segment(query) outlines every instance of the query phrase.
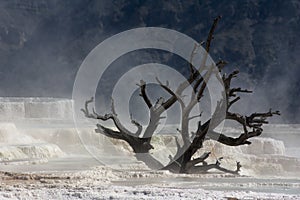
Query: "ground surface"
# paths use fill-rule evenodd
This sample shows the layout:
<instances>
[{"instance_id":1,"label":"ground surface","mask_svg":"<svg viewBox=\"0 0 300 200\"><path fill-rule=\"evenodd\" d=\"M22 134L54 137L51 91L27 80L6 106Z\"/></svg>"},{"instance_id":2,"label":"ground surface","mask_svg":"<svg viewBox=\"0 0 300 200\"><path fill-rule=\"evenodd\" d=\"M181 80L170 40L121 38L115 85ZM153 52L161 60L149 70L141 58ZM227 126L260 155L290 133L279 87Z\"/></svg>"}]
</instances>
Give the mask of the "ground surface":
<instances>
[{"instance_id":1,"label":"ground surface","mask_svg":"<svg viewBox=\"0 0 300 200\"><path fill-rule=\"evenodd\" d=\"M239 199L300 199L300 193L294 192L300 189L300 182L294 182L288 183L284 180L281 184L277 179L272 184L269 180L249 182L238 181L234 183L236 179L244 180L246 178L240 177L235 177L228 175L218 175L214 174L202 175L175 175L165 171L150 172L126 171L113 171L104 167L97 167L90 170L72 172L48 173L22 173L0 172L0 199L232 199L230 200ZM254 192L250 190L260 187L275 189L274 192ZM208 189L201 189L201 180L205 180L206 183L210 182L210 187L205 187ZM234 186L229 189L224 189L226 185L231 182L231 186L236 185L243 189L234 189ZM288 189L280 191L276 191L276 187ZM295 190L287 190L292 188Z\"/></svg>"}]
</instances>

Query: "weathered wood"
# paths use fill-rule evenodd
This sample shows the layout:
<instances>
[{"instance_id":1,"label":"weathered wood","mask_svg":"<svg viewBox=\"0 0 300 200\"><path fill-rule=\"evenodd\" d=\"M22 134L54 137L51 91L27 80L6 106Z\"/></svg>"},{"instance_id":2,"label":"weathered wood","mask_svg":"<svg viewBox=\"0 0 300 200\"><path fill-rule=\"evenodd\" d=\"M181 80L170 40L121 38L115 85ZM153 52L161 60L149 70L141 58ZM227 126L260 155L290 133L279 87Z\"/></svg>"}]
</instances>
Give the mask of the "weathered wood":
<instances>
[{"instance_id":1,"label":"weathered wood","mask_svg":"<svg viewBox=\"0 0 300 200\"><path fill-rule=\"evenodd\" d=\"M207 152L198 158L194 158L195 153L203 147L203 142L207 139L212 139L223 144L231 146L238 146L252 143L247 139L261 135L263 131L262 125L268 123L267 118L271 117L275 115L280 115L279 111L272 112L271 108L268 112L262 113L254 113L248 116L232 112L229 110L236 102L240 100L238 93L251 93L252 91L238 87L232 89L231 82L238 75L239 71L237 69L228 75L224 74L220 80L223 81L225 92L225 101L219 101L215 113L213 113L212 118L203 123L200 120L201 114L190 116L193 109L200 101L204 94L204 92L207 88L207 82L214 73L212 67L205 66L206 61L217 25L221 17L217 17L214 21L212 25L205 43L206 54L202 63L198 69L191 64L197 47L196 44L191 54L191 59L189 64L190 74L187 80L184 81L173 91L169 86L168 80L165 84L156 77L157 83L171 96L166 100L159 98L154 106L147 94L146 82L141 79L138 85L140 89L140 95L149 109L150 115L149 123L145 129L142 138L141 136L143 128L139 123L130 116L131 121L137 128L136 132L129 131L120 121L115 110L113 101L112 99L111 113L100 115L93 110L92 114L89 111L88 105L93 102L93 98L86 102L82 111L87 118L97 119L101 121L112 120L117 130L116 131L101 125L97 124L96 132L105 135L109 137L126 141L132 148L136 155L137 159L141 160L151 168L161 168L169 170L176 173L204 173L212 169L216 169L225 173L238 174L242 165L237 161L236 169L232 170L221 167L221 157L214 163L209 164L205 161L209 156L211 152ZM181 113L181 123L178 129L183 143L182 145L176 137L177 152L174 157L169 155L170 163L165 167L148 152L154 148L151 144L152 137L158 126L159 122L162 118L162 113L169 109L176 102L180 103ZM230 137L223 134L212 131L215 128L224 120L216 117L219 111L222 107L226 108L226 118L224 119L237 121L243 128L243 132L237 137ZM190 101L186 104L183 100L182 94L189 85L193 86ZM193 133L190 129L190 120L199 118L197 130ZM226 61L221 60L216 63L217 69L221 72L224 66L228 64ZM202 76L200 72L204 69L207 71Z\"/></svg>"}]
</instances>

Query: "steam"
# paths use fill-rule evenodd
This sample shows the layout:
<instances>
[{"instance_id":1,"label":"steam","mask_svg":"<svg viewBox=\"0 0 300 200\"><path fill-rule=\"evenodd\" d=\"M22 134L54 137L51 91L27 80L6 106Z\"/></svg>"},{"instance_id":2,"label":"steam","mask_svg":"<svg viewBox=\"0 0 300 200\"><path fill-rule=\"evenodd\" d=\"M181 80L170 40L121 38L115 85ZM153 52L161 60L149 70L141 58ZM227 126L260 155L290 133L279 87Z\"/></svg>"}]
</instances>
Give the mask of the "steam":
<instances>
[{"instance_id":1,"label":"steam","mask_svg":"<svg viewBox=\"0 0 300 200\"><path fill-rule=\"evenodd\" d=\"M0 96L50 96L71 98L73 84L78 69L87 54L98 44L108 37L131 28L146 26L155 26L168 27L192 35L196 39L205 39L212 18L220 14L224 15L214 42L216 51L211 53L216 60L220 57L229 61L232 66L239 65L242 69L245 63L249 65L243 72L235 84L249 86L255 93L246 96L234 107L237 111L248 113L255 111L264 111L270 108L282 111L282 116L270 119L274 123L300 123L300 106L298 102L300 63L296 56L300 54L298 34L299 30L296 5L292 2L277 3L273 10L270 4L259 3L255 6L251 4L240 10L239 3L228 4L223 2L206 5L185 2L172 5L168 3L163 3L159 6L148 1L147 6L140 4L118 2L114 3L106 1L75 2L71 5L62 1L37 2L33 1L18 1L0 2L0 40ZM101 88L102 97L98 94L99 105L109 105L109 100L102 96L110 95L109 90ZM168 54L161 55L155 54L156 60L168 60ZM250 65L256 72L251 74L247 71ZM130 64L144 64L143 62L137 63L127 63ZM108 75L106 80L112 81ZM217 49L221 45L223 49ZM126 66L126 62L120 67ZM279 13L278 8L282 8ZM222 44L218 46L220 40Z\"/></svg>"}]
</instances>

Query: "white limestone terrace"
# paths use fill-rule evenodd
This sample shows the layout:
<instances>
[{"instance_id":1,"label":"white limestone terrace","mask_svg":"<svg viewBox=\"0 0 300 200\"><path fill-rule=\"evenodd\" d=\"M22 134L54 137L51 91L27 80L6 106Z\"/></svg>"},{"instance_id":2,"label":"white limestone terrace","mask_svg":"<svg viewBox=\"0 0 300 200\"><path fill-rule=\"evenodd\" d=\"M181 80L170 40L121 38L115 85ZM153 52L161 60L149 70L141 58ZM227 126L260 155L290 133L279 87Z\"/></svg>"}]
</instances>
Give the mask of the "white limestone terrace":
<instances>
[{"instance_id":1,"label":"white limestone terrace","mask_svg":"<svg viewBox=\"0 0 300 200\"><path fill-rule=\"evenodd\" d=\"M73 114L73 100L68 99L54 98L38 98L34 97L30 98L16 97L0 97L0 121L16 121L25 120L42 119L46 119L72 120Z\"/></svg>"},{"instance_id":2,"label":"white limestone terrace","mask_svg":"<svg viewBox=\"0 0 300 200\"><path fill-rule=\"evenodd\" d=\"M32 127L35 125L42 127L50 123L57 122L61 124L64 123L69 123L72 121L73 107L73 101L68 99L48 98L34 98L12 97L1 97L0 100L0 164L24 164L43 163L48 162L49 159L57 158L65 156L65 154L58 145L48 141L42 136L34 138L30 134L26 134L24 127Z\"/></svg>"},{"instance_id":3,"label":"white limestone terrace","mask_svg":"<svg viewBox=\"0 0 300 200\"><path fill-rule=\"evenodd\" d=\"M62 152L62 151L56 144L50 143L41 139L36 139L19 131L13 123L0 123L0 164L26 164L43 163L48 162L48 159L62 157L66 154Z\"/></svg>"},{"instance_id":4,"label":"white limestone terrace","mask_svg":"<svg viewBox=\"0 0 300 200\"><path fill-rule=\"evenodd\" d=\"M42 169L47 171L50 167L55 170L64 170L79 169L82 165L82 160L85 160L85 167L100 165L86 150L87 148L95 152L105 164L112 165L116 168L140 168L147 168L135 159L129 145L122 141L110 139L94 131L95 126L90 124L79 127L80 133L76 129L73 122L73 101L69 99L51 98L6 98L2 97L0 100L0 169L15 169L19 171L24 170L23 164L29 165L25 169ZM284 174L291 172L300 171L300 160L286 155L286 150L284 142L269 138L264 138L261 137L252 139L252 145L239 147L230 147L211 141L206 141L205 148L200 151L212 151L211 162L215 162L215 158L224 157L223 164L229 167L234 167L236 161L241 161L243 166L242 171L245 175ZM173 136L167 135L157 137L152 141L156 151L151 152L156 158L162 162L167 162L169 161L165 154L175 152L176 144ZM226 128L225 133L234 134L239 130L234 128ZM165 131L170 132L177 129L171 126L167 126ZM87 140L84 145L79 137L79 134ZM268 132L277 131L276 127L270 127ZM11 167L16 164L19 167ZM43 163L49 163L45 166ZM168 145L168 149L164 148Z\"/></svg>"}]
</instances>

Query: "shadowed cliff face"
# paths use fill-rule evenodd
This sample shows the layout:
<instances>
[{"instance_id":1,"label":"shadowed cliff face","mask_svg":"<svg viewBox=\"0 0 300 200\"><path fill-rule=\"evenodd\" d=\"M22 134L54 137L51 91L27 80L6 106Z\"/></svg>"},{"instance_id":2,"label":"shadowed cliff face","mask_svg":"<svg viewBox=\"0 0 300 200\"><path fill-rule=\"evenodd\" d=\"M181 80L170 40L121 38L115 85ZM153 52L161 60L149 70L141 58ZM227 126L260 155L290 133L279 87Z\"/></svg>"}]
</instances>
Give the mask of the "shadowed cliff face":
<instances>
[{"instance_id":1,"label":"shadowed cliff face","mask_svg":"<svg viewBox=\"0 0 300 200\"><path fill-rule=\"evenodd\" d=\"M106 38L122 31L133 28L147 26L155 26L171 28L184 33L200 41L204 40L214 17L221 14L223 18L218 28L212 48L211 55L216 61L220 58L225 59L231 63L228 69L239 68L242 72L240 80L235 83L254 89L254 96L244 101L238 110L248 112L250 106L259 110L271 107L281 110L283 114L283 122L300 123L298 98L300 91L300 62L297 58L300 53L299 37L300 31L300 3L296 1L239 1L233 2L212 0L203 2L182 0L157 2L150 1L112 1L108 0L96 1L74 0L70 1L48 0L14 0L14 1L0 1L0 96L40 96L71 97L73 83L77 71L81 63L90 50ZM125 64L129 66L134 63L140 63L152 60L172 63L172 56L162 56L157 52L152 52L150 57L143 52L129 56L130 63L117 62L114 69ZM185 73L182 67L176 66L174 67ZM130 59L131 57L140 59Z\"/></svg>"}]
</instances>

